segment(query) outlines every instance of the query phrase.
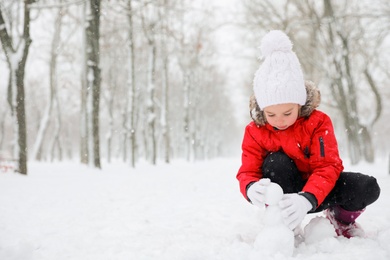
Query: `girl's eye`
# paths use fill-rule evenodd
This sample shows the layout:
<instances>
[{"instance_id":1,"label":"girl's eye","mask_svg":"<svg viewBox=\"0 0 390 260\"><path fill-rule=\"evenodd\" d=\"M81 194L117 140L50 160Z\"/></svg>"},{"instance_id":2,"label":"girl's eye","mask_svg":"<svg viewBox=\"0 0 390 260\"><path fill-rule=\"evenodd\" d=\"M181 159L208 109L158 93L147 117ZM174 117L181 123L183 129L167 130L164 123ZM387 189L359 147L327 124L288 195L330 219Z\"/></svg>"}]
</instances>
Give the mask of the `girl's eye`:
<instances>
[{"instance_id":1,"label":"girl's eye","mask_svg":"<svg viewBox=\"0 0 390 260\"><path fill-rule=\"evenodd\" d=\"M266 116L270 117L274 117L274 115L269 115L269 114Z\"/></svg>"},{"instance_id":2,"label":"girl's eye","mask_svg":"<svg viewBox=\"0 0 390 260\"><path fill-rule=\"evenodd\" d=\"M288 116L292 114L290 113L287 113L283 115Z\"/></svg>"}]
</instances>

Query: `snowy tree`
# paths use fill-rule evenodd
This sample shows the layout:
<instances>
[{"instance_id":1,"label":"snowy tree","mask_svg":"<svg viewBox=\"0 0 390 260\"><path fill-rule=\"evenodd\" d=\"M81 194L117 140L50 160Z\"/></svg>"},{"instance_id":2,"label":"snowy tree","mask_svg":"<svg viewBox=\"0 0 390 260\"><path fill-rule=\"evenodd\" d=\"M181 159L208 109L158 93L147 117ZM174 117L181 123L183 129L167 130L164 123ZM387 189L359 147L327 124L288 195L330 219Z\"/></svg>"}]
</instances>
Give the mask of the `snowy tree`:
<instances>
[{"instance_id":1,"label":"snowy tree","mask_svg":"<svg viewBox=\"0 0 390 260\"><path fill-rule=\"evenodd\" d=\"M162 88L161 93L161 118L160 122L161 126L162 142L164 151L163 153L164 161L169 164L171 156L170 149L171 147L169 125L170 121L169 113L170 115L169 104L169 91L170 87L169 74L169 64L168 41L169 28L168 30L169 23L168 21L169 17L169 13L168 0L163 0L163 7L159 11L159 17L161 29L161 49L162 73L161 78L162 76L161 84Z\"/></svg>"},{"instance_id":2,"label":"snowy tree","mask_svg":"<svg viewBox=\"0 0 390 260\"><path fill-rule=\"evenodd\" d=\"M32 41L30 37L30 12L29 5L35 1L32 0L24 0L22 4L18 1L10 3L8 6L0 5L0 39L7 58L9 69L8 100L11 110L12 116L14 120L14 156L17 161L17 165L16 170L22 174L27 174L27 135L26 126L25 103L25 87L24 82L25 68L30 46ZM23 28L20 33L19 28ZM23 20L21 22L18 18Z\"/></svg>"},{"instance_id":3,"label":"snowy tree","mask_svg":"<svg viewBox=\"0 0 390 260\"><path fill-rule=\"evenodd\" d=\"M136 94L137 96L136 89L135 66L135 50L134 28L134 24L133 19L134 16L132 0L129 0L127 7L127 15L129 27L128 31L129 53L129 68L130 72L128 78L128 87L124 120L125 130L125 134L124 143L127 148L127 139L129 136L130 142L130 146L129 144L130 152L130 164L134 169L136 162Z\"/></svg>"},{"instance_id":4,"label":"snowy tree","mask_svg":"<svg viewBox=\"0 0 390 260\"><path fill-rule=\"evenodd\" d=\"M334 102L333 102L341 113L347 135L348 143L349 157L354 164L359 162L363 158L369 162L373 162L374 158L374 149L371 136L371 130L373 126L379 118L382 112L381 99L376 81L372 76L371 71L375 65L372 61L372 57L378 56L374 51L379 47L380 37L378 37L377 46L370 46L367 41L361 40L366 38L365 36L371 34L368 29L367 22L363 20L367 15L363 9L361 10L357 4L355 8L342 9L342 7L328 0L324 0L324 13L315 12L315 16L320 23L316 23L315 29L317 33L316 37L321 43L319 52L323 57L327 57L324 70L327 77ZM365 98L370 91L373 97L371 100L375 103L376 109L370 109L371 115L362 112L364 105L361 98ZM358 94L364 85L367 86L364 91L365 93L364 97ZM344 13L353 13L354 15L343 16ZM355 14L362 14L358 19ZM366 118L372 118L368 121Z\"/></svg>"},{"instance_id":5,"label":"snowy tree","mask_svg":"<svg viewBox=\"0 0 390 260\"><path fill-rule=\"evenodd\" d=\"M54 26L55 27L51 46L49 68L50 66L49 99L40 123L39 128L33 149L32 158L38 160L42 160L43 145L46 135L53 110L54 105L57 112L55 134L52 142L50 146L50 150L52 151L51 155L52 159L55 145L59 148L59 154L61 154L61 147L59 138L60 124L60 119L58 99L57 92L57 65L58 53L62 28L62 24L63 8L58 8Z\"/></svg>"},{"instance_id":6,"label":"snowy tree","mask_svg":"<svg viewBox=\"0 0 390 260\"><path fill-rule=\"evenodd\" d=\"M83 125L82 135L86 140L86 146L82 146L83 148L81 155L87 157L81 161L83 162L87 161L87 163L97 168L101 168L100 157L99 117L101 74L99 65L100 55L100 47L99 43L100 37L100 0L89 0L85 2L85 66L84 83L83 96L85 99L83 103L84 106L83 111L85 113Z\"/></svg>"},{"instance_id":7,"label":"snowy tree","mask_svg":"<svg viewBox=\"0 0 390 260\"><path fill-rule=\"evenodd\" d=\"M152 164L156 164L157 156L156 124L156 103L155 99L156 85L156 62L157 48L156 37L155 32L157 28L157 17L158 19L157 7L152 4L154 3L150 3L145 5L141 15L144 33L147 40L148 48L147 80L147 84L146 111L146 121L147 123L145 131L146 135L145 137L146 145L146 155Z\"/></svg>"},{"instance_id":8,"label":"snowy tree","mask_svg":"<svg viewBox=\"0 0 390 260\"><path fill-rule=\"evenodd\" d=\"M29 86L26 90L29 97L26 106L29 112L26 118L29 126L31 152L34 159L62 158L65 153L70 159L74 153L79 153L81 162L99 167L101 154L109 161L114 158L123 158L134 167L139 159L145 158L154 164L161 160L168 162L175 158L206 159L230 152L228 147L236 130L232 119L234 112L225 93L226 84L223 74L214 59L217 52L213 42L213 28L215 22L209 12L212 8L207 5L201 7L199 2L166 0L147 2L111 0L98 2L79 0L64 0L56 2L40 0L29 6L38 12L31 27L37 38L31 48L26 77ZM4 139L13 132L10 128L9 110L0 109L6 118L3 122L4 130L0 137ZM225 125L230 131L220 131ZM101 140L106 145L100 146ZM80 75L81 79L73 76Z\"/></svg>"}]
</instances>

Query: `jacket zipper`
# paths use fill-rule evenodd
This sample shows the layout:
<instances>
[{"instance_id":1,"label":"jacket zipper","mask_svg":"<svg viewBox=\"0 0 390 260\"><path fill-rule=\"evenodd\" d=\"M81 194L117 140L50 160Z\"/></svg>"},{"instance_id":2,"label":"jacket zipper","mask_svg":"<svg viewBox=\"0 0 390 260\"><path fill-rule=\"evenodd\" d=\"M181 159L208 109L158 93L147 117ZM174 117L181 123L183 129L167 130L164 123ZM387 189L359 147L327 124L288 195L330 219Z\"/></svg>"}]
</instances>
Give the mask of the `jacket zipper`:
<instances>
[{"instance_id":1,"label":"jacket zipper","mask_svg":"<svg viewBox=\"0 0 390 260\"><path fill-rule=\"evenodd\" d=\"M321 157L325 157L324 141L322 136L319 137L320 149L320 153Z\"/></svg>"},{"instance_id":2,"label":"jacket zipper","mask_svg":"<svg viewBox=\"0 0 390 260\"><path fill-rule=\"evenodd\" d=\"M304 154L305 158L308 158L306 159L310 158L310 155L309 148L307 145L304 150Z\"/></svg>"}]
</instances>

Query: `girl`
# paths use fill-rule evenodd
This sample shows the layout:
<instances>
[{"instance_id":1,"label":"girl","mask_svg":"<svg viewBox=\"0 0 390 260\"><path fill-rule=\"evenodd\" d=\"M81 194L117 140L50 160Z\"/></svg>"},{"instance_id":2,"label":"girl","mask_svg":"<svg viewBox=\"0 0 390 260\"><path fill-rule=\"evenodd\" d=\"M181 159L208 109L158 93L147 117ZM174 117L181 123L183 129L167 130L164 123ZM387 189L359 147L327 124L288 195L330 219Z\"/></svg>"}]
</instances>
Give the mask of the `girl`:
<instances>
[{"instance_id":1,"label":"girl","mask_svg":"<svg viewBox=\"0 0 390 260\"><path fill-rule=\"evenodd\" d=\"M360 173L350 172L343 172L343 165L340 157L332 123L329 117L316 109L320 103L320 95L319 91L312 82L304 82L303 75L299 61L292 49L292 44L287 35L280 31L271 31L262 39L261 50L265 60L257 71L253 82L254 94L250 103L250 113L253 121L246 126L242 147L242 164L237 175L241 192L248 201L260 207L264 207L265 191L270 182L274 182L280 185L285 193L280 204L284 221L292 231L299 225L307 213L318 212L325 210L325 214L335 228L337 234L342 235L349 238L353 236L364 236L364 232L355 220L364 210L366 206L377 200L380 193L380 189L375 178Z\"/></svg>"}]
</instances>

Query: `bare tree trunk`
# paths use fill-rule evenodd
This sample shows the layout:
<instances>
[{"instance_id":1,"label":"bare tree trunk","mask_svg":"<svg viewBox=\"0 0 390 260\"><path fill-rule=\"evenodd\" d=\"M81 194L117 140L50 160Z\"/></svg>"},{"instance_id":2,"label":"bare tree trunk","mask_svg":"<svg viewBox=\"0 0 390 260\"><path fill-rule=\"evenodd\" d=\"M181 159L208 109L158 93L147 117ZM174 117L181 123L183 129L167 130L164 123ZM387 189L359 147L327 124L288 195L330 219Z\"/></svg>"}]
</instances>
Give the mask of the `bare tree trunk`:
<instances>
[{"instance_id":1,"label":"bare tree trunk","mask_svg":"<svg viewBox=\"0 0 390 260\"><path fill-rule=\"evenodd\" d=\"M87 119L88 153L89 164L97 168L101 168L100 158L99 123L100 86L101 82L101 74L99 66L100 54L99 40L100 36L99 27L100 29L100 0L89 0L86 2L87 6L86 11L87 19L85 29L86 36L87 72L87 96L86 101L87 115Z\"/></svg>"},{"instance_id":2,"label":"bare tree trunk","mask_svg":"<svg viewBox=\"0 0 390 260\"><path fill-rule=\"evenodd\" d=\"M51 161L54 161L56 152L57 149L57 154L59 161L62 161L63 155L61 142L60 135L62 123L61 118L61 111L58 93L57 69L58 51L60 48L60 44L62 28L62 20L64 9L60 8L58 12L58 15L56 20L54 38L53 38L51 62L50 71L50 80L51 88L53 91L53 107L55 111L53 136L52 139L50 147L49 145Z\"/></svg>"},{"instance_id":3,"label":"bare tree trunk","mask_svg":"<svg viewBox=\"0 0 390 260\"><path fill-rule=\"evenodd\" d=\"M201 114L201 107L198 106L202 103L201 100L202 84L200 78L201 68L200 70L200 65L197 58L194 59L195 64L193 64L194 83L193 92L193 98L192 103L197 104L196 108L193 110L192 114L194 118L192 119L193 123L193 128L191 129L192 143L192 147L195 160L199 160L203 155L203 151L201 151L202 147L203 139L202 141L203 125L207 123L202 119Z\"/></svg>"},{"instance_id":4,"label":"bare tree trunk","mask_svg":"<svg viewBox=\"0 0 390 260\"><path fill-rule=\"evenodd\" d=\"M55 93L54 106L57 112L57 114L55 118L54 127L54 135L52 140L53 140L50 147L51 161L54 161L56 148L57 148L58 156L59 161L62 161L63 155L61 142L60 138L61 122L61 114L57 91Z\"/></svg>"},{"instance_id":5,"label":"bare tree trunk","mask_svg":"<svg viewBox=\"0 0 390 260\"><path fill-rule=\"evenodd\" d=\"M87 90L88 86L87 81L87 36L85 31L82 35L82 50L83 63L81 71L81 88L80 95L81 99L80 114L80 162L83 164L88 164L90 156L88 152L88 126L87 121L88 123L87 116ZM86 18L87 12L86 10L88 5L84 2L82 15L83 19L83 27L87 22Z\"/></svg>"},{"instance_id":6,"label":"bare tree trunk","mask_svg":"<svg viewBox=\"0 0 390 260\"><path fill-rule=\"evenodd\" d=\"M154 6L149 6L150 9L145 12L141 17L143 26L144 33L147 39L148 47L148 59L147 82L147 98L146 102L147 112L147 138L146 155L152 164L155 165L157 160L157 152L156 129L155 125L156 121L155 94L155 81L156 59L156 44L155 35L156 24L157 20L155 16L156 15L156 11ZM146 12L147 14L147 25L145 21ZM146 9L149 7L145 7Z\"/></svg>"},{"instance_id":7,"label":"bare tree trunk","mask_svg":"<svg viewBox=\"0 0 390 260\"><path fill-rule=\"evenodd\" d=\"M382 100L381 95L379 92L377 85L374 80L369 71L367 67L364 72L366 78L372 91L374 94L376 102L375 103L376 105L375 116L370 124L368 125L372 127L378 120L381 116L383 107L382 106ZM375 156L375 151L374 147L370 133L370 132L367 128L369 127L364 127L365 132L364 130L362 137L363 147L367 147L364 151L364 155L367 162L374 162ZM367 64L369 64L368 61Z\"/></svg>"},{"instance_id":8,"label":"bare tree trunk","mask_svg":"<svg viewBox=\"0 0 390 260\"><path fill-rule=\"evenodd\" d=\"M149 41L149 54L148 77L148 86L147 91L148 95L147 100L147 110L148 116L147 120L148 124L148 156L152 164L155 165L157 158L157 153L156 132L155 125L156 117L154 96L155 94L155 73L156 51L155 41Z\"/></svg>"},{"instance_id":9,"label":"bare tree trunk","mask_svg":"<svg viewBox=\"0 0 390 260\"><path fill-rule=\"evenodd\" d=\"M57 72L56 70L57 66L58 50L61 38L62 20L62 13L63 11L61 7L58 11L57 16L55 21L55 25L51 48L50 71L50 75L49 98L48 103L41 121L39 128L34 146L33 151L32 157L37 160L42 160L42 154L43 144L49 124L53 108L53 105L57 89L57 80L56 76Z\"/></svg>"},{"instance_id":10,"label":"bare tree trunk","mask_svg":"<svg viewBox=\"0 0 390 260\"><path fill-rule=\"evenodd\" d=\"M56 24L55 32L55 36L56 41L53 40L53 44L52 53L54 54L52 57L52 63L50 75L51 80L50 81L52 86L53 92L53 107L56 111L56 115L54 119L54 132L50 148L51 161L53 161L55 157L55 151L57 147L58 159L62 162L62 148L60 136L62 122L61 124L61 112L58 94L57 68L57 64L58 50L60 46L60 42L62 27L63 8L60 8L57 19Z\"/></svg>"},{"instance_id":11,"label":"bare tree trunk","mask_svg":"<svg viewBox=\"0 0 390 260\"><path fill-rule=\"evenodd\" d=\"M65 126L65 135L64 139L65 143L70 144L66 146L65 147L65 153L67 157L69 160L73 159L73 154L72 139L70 138L71 134L69 133L73 132L69 129L71 129L71 126L69 124Z\"/></svg>"},{"instance_id":12,"label":"bare tree trunk","mask_svg":"<svg viewBox=\"0 0 390 260\"><path fill-rule=\"evenodd\" d=\"M127 104L125 116L125 141L124 143L126 147L127 141L127 137L130 136L130 165L134 168L136 164L136 126L135 122L136 110L136 98L135 100L136 94L135 64L134 39L134 32L133 15L132 0L128 0L128 11L129 33L129 42L130 56L129 60L130 66L130 76L128 81L129 83L128 89Z\"/></svg>"},{"instance_id":13,"label":"bare tree trunk","mask_svg":"<svg viewBox=\"0 0 390 260\"><path fill-rule=\"evenodd\" d=\"M168 57L167 42L168 24L166 20L168 19L167 11L168 9L166 1L164 1L164 14L159 13L161 23L162 27L161 31L162 33L161 43L162 49L162 61L163 65L162 70L162 82L161 105L161 129L163 141L164 153L164 161L169 164L170 160L170 142L169 119L169 62Z\"/></svg>"},{"instance_id":14,"label":"bare tree trunk","mask_svg":"<svg viewBox=\"0 0 390 260\"><path fill-rule=\"evenodd\" d=\"M109 115L108 124L108 132L106 136L107 146L107 160L110 164L111 160L112 154L112 140L114 132L114 98L117 87L116 74L115 76L113 70L117 70L116 69L115 65L109 69L108 76L108 85L110 86L110 90L107 99L106 97L106 101L108 109L108 117Z\"/></svg>"},{"instance_id":15,"label":"bare tree trunk","mask_svg":"<svg viewBox=\"0 0 390 260\"><path fill-rule=\"evenodd\" d=\"M4 148L5 132L5 122L7 114L7 107L5 107L5 109L2 114L1 117L2 120L0 122L0 150L1 152Z\"/></svg>"},{"instance_id":16,"label":"bare tree trunk","mask_svg":"<svg viewBox=\"0 0 390 260\"><path fill-rule=\"evenodd\" d=\"M169 78L168 67L168 60L167 56L166 49L164 50L163 67L162 92L162 98L161 121L161 128L162 133L165 152L164 153L164 161L167 163L171 162L170 161L170 143L169 120L169 81L168 76Z\"/></svg>"},{"instance_id":17,"label":"bare tree trunk","mask_svg":"<svg viewBox=\"0 0 390 260\"><path fill-rule=\"evenodd\" d=\"M109 110L109 118L108 122L109 128L106 138L107 146L107 162L109 163L111 162L112 146L113 127L113 111L112 107L110 107ZM111 101L108 102L112 103ZM111 106L112 106L113 105L108 105Z\"/></svg>"},{"instance_id":18,"label":"bare tree trunk","mask_svg":"<svg viewBox=\"0 0 390 260\"><path fill-rule=\"evenodd\" d=\"M184 114L184 119L183 117L184 124L185 154L187 161L191 161L191 148L192 144L191 144L190 123L190 76L188 71L187 73L188 68L183 68L184 72L183 81L184 79L183 88L183 92L184 98L183 102Z\"/></svg>"},{"instance_id":19,"label":"bare tree trunk","mask_svg":"<svg viewBox=\"0 0 390 260\"><path fill-rule=\"evenodd\" d=\"M89 160L88 148L87 121L87 89L86 82L85 84L83 79L82 82L82 86L80 95L81 97L80 118L80 162L83 164L88 164Z\"/></svg>"},{"instance_id":20,"label":"bare tree trunk","mask_svg":"<svg viewBox=\"0 0 390 260\"><path fill-rule=\"evenodd\" d=\"M15 145L14 150L15 158L17 161L16 171L22 174L27 174L27 137L25 111L25 100L24 83L25 67L30 46L32 41L30 37L30 10L28 7L32 2L32 0L25 0L24 3L23 17L24 19L22 29L23 27L23 33L20 39L13 41L11 34L7 30L3 16L2 10L0 8L0 40L6 55L8 64L10 69L10 79L11 84L9 87L9 91L8 96L11 101L11 110L14 118L15 138ZM18 46L13 46L14 41Z\"/></svg>"}]
</instances>

